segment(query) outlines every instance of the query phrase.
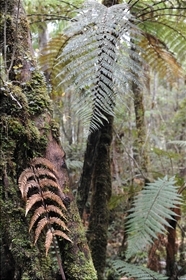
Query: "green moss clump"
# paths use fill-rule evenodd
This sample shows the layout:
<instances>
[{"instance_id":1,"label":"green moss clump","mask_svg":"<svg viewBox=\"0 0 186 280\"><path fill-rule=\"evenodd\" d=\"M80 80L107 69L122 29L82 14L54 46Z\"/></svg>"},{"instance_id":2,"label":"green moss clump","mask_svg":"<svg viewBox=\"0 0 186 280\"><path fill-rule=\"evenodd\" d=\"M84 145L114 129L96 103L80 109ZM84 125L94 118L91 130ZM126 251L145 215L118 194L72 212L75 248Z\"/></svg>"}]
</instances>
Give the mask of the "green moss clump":
<instances>
[{"instance_id":1,"label":"green moss clump","mask_svg":"<svg viewBox=\"0 0 186 280\"><path fill-rule=\"evenodd\" d=\"M59 125L55 120L51 120L50 124L50 128L52 132L52 134L54 138L57 142L59 142L60 134L59 129Z\"/></svg>"},{"instance_id":2,"label":"green moss clump","mask_svg":"<svg viewBox=\"0 0 186 280\"><path fill-rule=\"evenodd\" d=\"M24 125L22 124L18 118L9 118L8 121L8 127L9 135L12 139L16 138L17 139L21 137L22 139L26 134L26 129Z\"/></svg>"},{"instance_id":3,"label":"green moss clump","mask_svg":"<svg viewBox=\"0 0 186 280\"><path fill-rule=\"evenodd\" d=\"M19 117L23 120L27 119L28 117L28 102L26 97L21 88L10 83L8 83L3 86L5 87L1 87L1 94L0 99L1 97L0 108L1 114L4 114L12 116L10 117L16 116L14 117Z\"/></svg>"},{"instance_id":4,"label":"green moss clump","mask_svg":"<svg viewBox=\"0 0 186 280\"><path fill-rule=\"evenodd\" d=\"M42 75L39 72L35 71L32 74L32 78L30 82L28 82L25 84L23 89L26 91L26 95L28 100L29 110L29 112L31 116L35 116L40 114L47 110L50 112L51 112L52 106L52 104L48 94L47 93L46 85L44 84L44 80Z\"/></svg>"}]
</instances>

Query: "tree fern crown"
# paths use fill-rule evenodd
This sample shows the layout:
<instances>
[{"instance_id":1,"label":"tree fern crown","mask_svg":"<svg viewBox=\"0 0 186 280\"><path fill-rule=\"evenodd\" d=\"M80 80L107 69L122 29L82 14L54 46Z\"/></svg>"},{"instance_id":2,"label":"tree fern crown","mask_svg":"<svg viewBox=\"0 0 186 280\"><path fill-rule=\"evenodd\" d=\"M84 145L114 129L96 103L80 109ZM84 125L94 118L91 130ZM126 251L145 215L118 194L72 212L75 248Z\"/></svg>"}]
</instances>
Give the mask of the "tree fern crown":
<instances>
[{"instance_id":1,"label":"tree fern crown","mask_svg":"<svg viewBox=\"0 0 186 280\"><path fill-rule=\"evenodd\" d=\"M127 5L125 4L116 5L108 8L101 4L94 2L87 2L72 21L70 27L65 31L65 35L69 38L66 44L57 58L57 63L54 68L60 69L56 78L60 80L59 85L63 87L67 90L74 86L76 90L83 95L83 109L87 103L92 105L93 114L90 115L92 129L96 128L106 119L105 114L113 115L113 111L115 102L115 93L125 89L126 85L130 80L134 80L140 70L139 61L139 57L134 49L132 44L133 38L136 38L139 31L134 23L135 19L131 14Z\"/></svg>"}]
</instances>

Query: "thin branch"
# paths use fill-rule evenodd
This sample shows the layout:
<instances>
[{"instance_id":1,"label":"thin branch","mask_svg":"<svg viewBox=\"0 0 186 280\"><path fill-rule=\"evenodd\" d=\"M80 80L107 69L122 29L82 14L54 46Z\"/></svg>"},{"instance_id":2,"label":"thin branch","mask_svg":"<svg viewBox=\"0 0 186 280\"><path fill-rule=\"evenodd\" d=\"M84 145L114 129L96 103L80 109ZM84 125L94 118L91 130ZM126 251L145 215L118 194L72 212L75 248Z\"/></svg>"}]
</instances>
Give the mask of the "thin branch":
<instances>
[{"instance_id":1,"label":"thin branch","mask_svg":"<svg viewBox=\"0 0 186 280\"><path fill-rule=\"evenodd\" d=\"M12 99L13 100L17 103L20 108L22 108L22 106L17 99L13 96L11 92L9 93Z\"/></svg>"},{"instance_id":2,"label":"thin branch","mask_svg":"<svg viewBox=\"0 0 186 280\"><path fill-rule=\"evenodd\" d=\"M60 2L64 3L76 9L80 9L75 5L66 1L60 0Z\"/></svg>"},{"instance_id":3,"label":"thin branch","mask_svg":"<svg viewBox=\"0 0 186 280\"><path fill-rule=\"evenodd\" d=\"M55 14L43 14L38 13L34 14L28 14L27 17L41 17L43 20L43 17L45 17L49 19L53 19L51 18L53 17L57 19L70 20L72 19L72 18L65 16L63 16Z\"/></svg>"}]
</instances>

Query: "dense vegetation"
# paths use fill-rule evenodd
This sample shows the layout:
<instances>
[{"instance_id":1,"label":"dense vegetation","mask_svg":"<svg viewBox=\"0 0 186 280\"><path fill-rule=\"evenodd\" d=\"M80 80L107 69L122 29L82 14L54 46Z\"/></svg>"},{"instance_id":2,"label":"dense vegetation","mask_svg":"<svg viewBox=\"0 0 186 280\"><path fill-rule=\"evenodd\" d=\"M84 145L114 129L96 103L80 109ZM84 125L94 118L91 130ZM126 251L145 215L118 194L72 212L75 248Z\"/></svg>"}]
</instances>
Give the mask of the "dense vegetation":
<instances>
[{"instance_id":1,"label":"dense vegetation","mask_svg":"<svg viewBox=\"0 0 186 280\"><path fill-rule=\"evenodd\" d=\"M185 240L186 226L186 93L185 63L186 47L186 1L114 1L104 0L101 4L96 2L47 0L44 2L24 0L28 23L21 2L4 0L1 4L2 15L1 28L1 141L1 192L2 216L1 220L2 234L2 279L90 279L109 280L124 279L167 279L171 280L186 279L186 244ZM25 218L24 213L25 206L20 194L26 200L26 212L34 211ZM32 34L32 46L28 33L30 27ZM39 241L33 246L34 236ZM48 254L45 258L44 243ZM32 161L36 156L39 161ZM43 235L44 226L47 230Z\"/></svg>"}]
</instances>

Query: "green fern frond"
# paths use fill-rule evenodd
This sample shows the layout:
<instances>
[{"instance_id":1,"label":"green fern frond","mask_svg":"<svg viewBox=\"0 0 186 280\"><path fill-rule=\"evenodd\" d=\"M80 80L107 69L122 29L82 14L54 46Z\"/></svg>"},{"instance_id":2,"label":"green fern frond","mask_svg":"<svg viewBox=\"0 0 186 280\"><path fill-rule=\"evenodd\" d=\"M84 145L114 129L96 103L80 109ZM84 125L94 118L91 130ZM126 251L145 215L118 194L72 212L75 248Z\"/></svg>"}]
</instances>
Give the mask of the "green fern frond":
<instances>
[{"instance_id":1,"label":"green fern frond","mask_svg":"<svg viewBox=\"0 0 186 280\"><path fill-rule=\"evenodd\" d=\"M166 227L169 227L169 223L166 221L174 218L175 214L171 209L176 207L181 204L181 197L178 192L175 186L175 182L174 178L168 179L166 176L165 178L156 180L154 183L150 183L144 187L144 188L136 198L135 197L134 205L130 211L130 214L128 215L127 230L129 236L128 239L128 246L126 254L127 259L131 257L139 251L141 251L148 245L153 242L153 239L156 239L158 234L166 232Z\"/></svg>"},{"instance_id":2,"label":"green fern frond","mask_svg":"<svg viewBox=\"0 0 186 280\"><path fill-rule=\"evenodd\" d=\"M167 277L151 270L145 267L134 264L130 264L126 262L119 260L117 260L113 262L113 266L114 268L121 277L123 276L135 278L133 279L137 280L164 280L168 279Z\"/></svg>"},{"instance_id":3,"label":"green fern frond","mask_svg":"<svg viewBox=\"0 0 186 280\"><path fill-rule=\"evenodd\" d=\"M41 0L24 0L26 8L28 19L29 19L31 24L33 24L37 23L37 25L40 23L49 21L52 22L59 20L67 20L67 21L71 19L73 15L73 4L68 1L64 1L54 0L53 1L49 0L45 0L45 3ZM76 8L77 6L78 4L76 4ZM81 0L79 3L80 4Z\"/></svg>"},{"instance_id":4,"label":"green fern frond","mask_svg":"<svg viewBox=\"0 0 186 280\"><path fill-rule=\"evenodd\" d=\"M56 60L68 40L68 37L63 34L62 36L61 34L51 39L48 43L46 47L42 50L38 60L42 71L45 72L47 72L50 76L50 81L53 88L55 88L55 91L59 91L61 94L61 89L59 86L57 89L57 85L60 83L60 79L57 79L57 76L60 70L56 67L54 67L56 64ZM52 91L51 96L53 93Z\"/></svg>"},{"instance_id":5,"label":"green fern frond","mask_svg":"<svg viewBox=\"0 0 186 280\"><path fill-rule=\"evenodd\" d=\"M139 1L133 0L129 0L128 2L130 3L130 7L134 13L135 13L137 18L138 18L142 21L155 20L159 17L163 17L168 16L174 18L179 20L177 21L183 21L185 17L186 11L186 5L185 1L175 0L174 2L174 6L171 1L163 1L159 0L155 1L143 1L137 0Z\"/></svg>"},{"instance_id":6,"label":"green fern frond","mask_svg":"<svg viewBox=\"0 0 186 280\"><path fill-rule=\"evenodd\" d=\"M182 1L174 1L174 7L170 1L158 1L154 2L150 1L152 5L147 2L136 1L132 5L133 1L130 1L131 11L135 14L136 18L140 18L139 26L142 31L144 36L140 43L140 47L145 48L145 52L142 54L149 65L157 72L162 76L166 76L170 81L180 77L184 75L184 73L181 65L183 60L185 56L186 42L186 22L185 24L186 12L185 3Z\"/></svg>"},{"instance_id":7,"label":"green fern frond","mask_svg":"<svg viewBox=\"0 0 186 280\"><path fill-rule=\"evenodd\" d=\"M180 140L173 140L175 141L170 141L166 144L171 144L176 145L182 148L186 148L186 141Z\"/></svg>"}]
</instances>

